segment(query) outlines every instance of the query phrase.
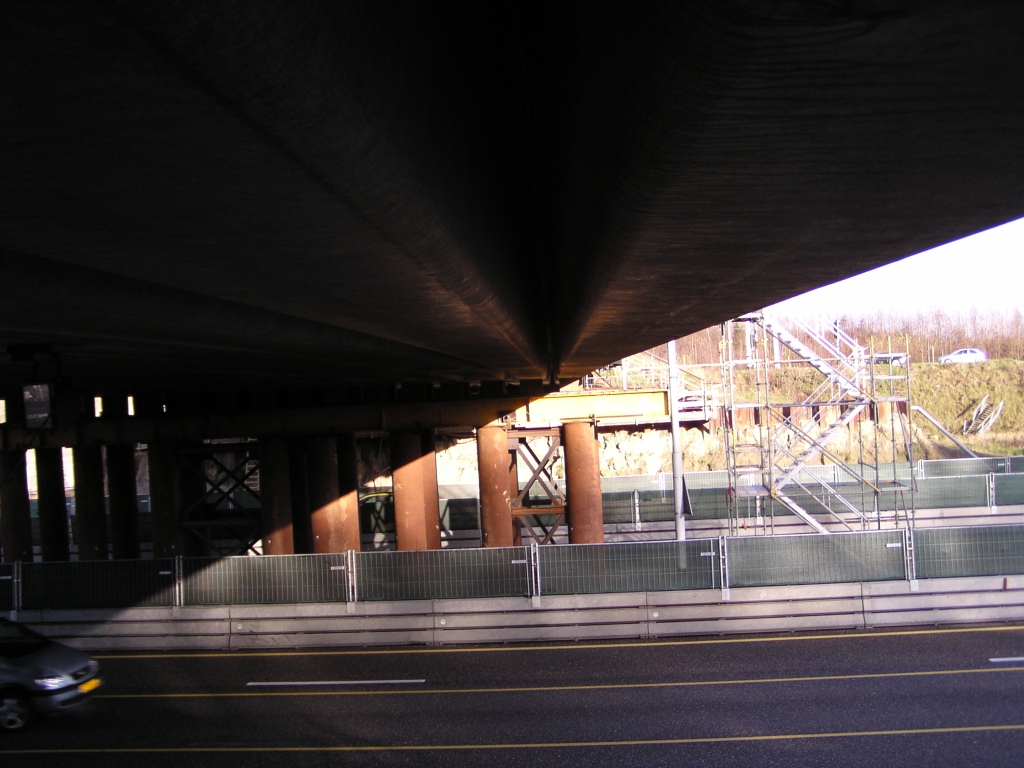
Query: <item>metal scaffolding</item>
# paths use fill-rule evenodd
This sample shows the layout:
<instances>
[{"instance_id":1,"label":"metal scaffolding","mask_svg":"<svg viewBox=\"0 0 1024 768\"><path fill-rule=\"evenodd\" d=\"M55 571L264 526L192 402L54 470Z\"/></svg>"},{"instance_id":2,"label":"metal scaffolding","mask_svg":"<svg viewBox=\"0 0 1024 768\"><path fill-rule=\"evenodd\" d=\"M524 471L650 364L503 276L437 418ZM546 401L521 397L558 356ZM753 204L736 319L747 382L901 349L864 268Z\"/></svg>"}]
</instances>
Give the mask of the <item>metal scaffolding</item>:
<instances>
[{"instance_id":1,"label":"metal scaffolding","mask_svg":"<svg viewBox=\"0 0 1024 768\"><path fill-rule=\"evenodd\" d=\"M818 534L889 527L913 527L914 507L913 451L909 423L911 393L909 352L877 351L856 341L835 323L824 329L796 321L791 332L776 320L757 312L723 323L720 361L723 392L723 430L728 476L729 530L734 536L744 529L771 535L774 531L774 512L780 505L799 517ZM800 400L780 392L782 370L799 368L807 395ZM840 458L829 445L844 431L851 440L856 435L856 463ZM742 332L744 356L735 355L735 339ZM873 425L865 441L864 423ZM902 450L906 463L896 461ZM882 461L887 449L890 462ZM888 430L878 428L888 421Z\"/></svg>"}]
</instances>

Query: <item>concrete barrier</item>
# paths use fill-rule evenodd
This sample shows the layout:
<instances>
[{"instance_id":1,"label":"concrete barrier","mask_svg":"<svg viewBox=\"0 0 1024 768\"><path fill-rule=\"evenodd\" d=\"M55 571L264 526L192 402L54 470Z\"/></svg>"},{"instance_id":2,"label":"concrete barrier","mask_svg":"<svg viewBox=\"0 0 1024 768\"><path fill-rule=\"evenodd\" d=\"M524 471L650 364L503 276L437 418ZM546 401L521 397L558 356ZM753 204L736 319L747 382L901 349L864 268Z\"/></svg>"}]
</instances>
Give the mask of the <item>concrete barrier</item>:
<instances>
[{"instance_id":1,"label":"concrete barrier","mask_svg":"<svg viewBox=\"0 0 1024 768\"><path fill-rule=\"evenodd\" d=\"M1024 621L1024 576L986 577L753 588L627 593L517 598L251 606L20 611L9 615L48 636L87 650L235 649L456 644L663 637L969 623Z\"/></svg>"}]
</instances>

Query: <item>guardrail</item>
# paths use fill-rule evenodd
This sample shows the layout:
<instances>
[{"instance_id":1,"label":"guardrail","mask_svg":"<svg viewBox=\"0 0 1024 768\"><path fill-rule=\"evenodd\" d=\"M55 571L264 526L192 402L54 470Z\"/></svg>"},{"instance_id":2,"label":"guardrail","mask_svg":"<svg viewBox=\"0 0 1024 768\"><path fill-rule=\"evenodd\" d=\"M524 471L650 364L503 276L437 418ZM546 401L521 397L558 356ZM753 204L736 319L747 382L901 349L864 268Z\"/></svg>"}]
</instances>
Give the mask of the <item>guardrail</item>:
<instances>
[{"instance_id":1,"label":"guardrail","mask_svg":"<svg viewBox=\"0 0 1024 768\"><path fill-rule=\"evenodd\" d=\"M846 533L827 536L726 537L677 541L421 551L357 552L317 555L7 564L0 566L0 611L26 610L323 603L489 598L721 589L726 600L732 587L763 587L981 576L1024 574L1024 525L975 528L937 528Z\"/></svg>"}]
</instances>

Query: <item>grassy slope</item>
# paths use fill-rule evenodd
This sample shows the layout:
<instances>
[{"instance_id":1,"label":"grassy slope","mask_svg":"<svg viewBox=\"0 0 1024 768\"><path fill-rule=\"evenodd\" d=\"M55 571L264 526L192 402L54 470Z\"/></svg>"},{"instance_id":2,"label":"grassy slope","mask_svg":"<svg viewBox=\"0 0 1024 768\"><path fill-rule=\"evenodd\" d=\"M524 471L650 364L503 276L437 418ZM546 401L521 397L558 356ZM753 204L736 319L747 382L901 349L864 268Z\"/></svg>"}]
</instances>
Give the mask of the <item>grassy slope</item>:
<instances>
[{"instance_id":1,"label":"grassy slope","mask_svg":"<svg viewBox=\"0 0 1024 768\"><path fill-rule=\"evenodd\" d=\"M982 452L995 454L1021 453L1024 448L1024 361L1001 359L982 364L960 365L943 365L935 363L921 363L912 365L913 402L924 408L955 434L959 435L964 422L987 393L991 402L1005 401L1003 412L988 435L970 440L969 445ZM923 422L919 425L927 432L928 428Z\"/></svg>"}]
</instances>

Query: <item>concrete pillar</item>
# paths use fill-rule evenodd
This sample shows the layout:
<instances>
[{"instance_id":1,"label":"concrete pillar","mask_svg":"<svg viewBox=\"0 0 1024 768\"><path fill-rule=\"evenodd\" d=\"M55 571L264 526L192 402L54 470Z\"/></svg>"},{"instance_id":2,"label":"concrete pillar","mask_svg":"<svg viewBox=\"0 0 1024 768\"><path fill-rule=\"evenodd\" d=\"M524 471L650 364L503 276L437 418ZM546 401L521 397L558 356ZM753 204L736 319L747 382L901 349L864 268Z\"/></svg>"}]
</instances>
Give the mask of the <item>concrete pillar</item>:
<instances>
[{"instance_id":1,"label":"concrete pillar","mask_svg":"<svg viewBox=\"0 0 1024 768\"><path fill-rule=\"evenodd\" d=\"M108 494L109 498L113 559L138 559L140 555L139 524L136 484L135 445L125 444L105 446Z\"/></svg>"},{"instance_id":2,"label":"concrete pillar","mask_svg":"<svg viewBox=\"0 0 1024 768\"><path fill-rule=\"evenodd\" d=\"M177 453L176 446L169 444L149 444L148 449L149 485L150 491L150 506L153 534L153 558L169 558L185 554L184 537L181 522L182 498L182 473L177 461Z\"/></svg>"},{"instance_id":3,"label":"concrete pillar","mask_svg":"<svg viewBox=\"0 0 1024 768\"><path fill-rule=\"evenodd\" d=\"M355 475L355 441L353 433L347 433L336 439L329 436L316 436L308 439L306 445L307 472L313 552L318 553L342 552L350 549L360 550L358 514L357 485ZM342 488L341 483L344 478L346 488ZM346 466L342 467L340 462L343 458Z\"/></svg>"},{"instance_id":4,"label":"concrete pillar","mask_svg":"<svg viewBox=\"0 0 1024 768\"><path fill-rule=\"evenodd\" d=\"M402 550L422 550L430 548L427 533L427 512L424 490L424 466L422 460L421 435L416 432L397 432L390 435L390 450L392 470L397 549Z\"/></svg>"},{"instance_id":5,"label":"concrete pillar","mask_svg":"<svg viewBox=\"0 0 1024 768\"><path fill-rule=\"evenodd\" d=\"M260 438L260 490L263 538L263 554L268 555L294 554L294 542L292 524L292 500L290 474L290 462L287 442L285 438L277 437Z\"/></svg>"},{"instance_id":6,"label":"concrete pillar","mask_svg":"<svg viewBox=\"0 0 1024 768\"><path fill-rule=\"evenodd\" d=\"M177 480L176 484L177 496L175 513L178 516L182 539L183 553L185 557L205 557L214 555L200 538L184 526L185 519L184 514L185 510L204 497L207 492L205 476L203 470L203 460L199 454L181 451L187 446L178 445L173 447L176 453ZM202 511L196 516L202 516Z\"/></svg>"},{"instance_id":7,"label":"concrete pillar","mask_svg":"<svg viewBox=\"0 0 1024 768\"><path fill-rule=\"evenodd\" d=\"M508 449L508 434L502 426L487 426L477 429L478 466L480 486L481 531L483 547L503 547L512 546L513 540L510 499L510 453Z\"/></svg>"},{"instance_id":8,"label":"concrete pillar","mask_svg":"<svg viewBox=\"0 0 1024 768\"><path fill-rule=\"evenodd\" d=\"M25 451L21 449L0 450L0 542L2 546L3 562L32 562L33 556L32 529L25 462Z\"/></svg>"},{"instance_id":9,"label":"concrete pillar","mask_svg":"<svg viewBox=\"0 0 1024 768\"><path fill-rule=\"evenodd\" d=\"M313 554L310 494L307 464L307 441L302 439L292 440L289 452L289 471L292 505L292 525L294 553L299 554Z\"/></svg>"},{"instance_id":10,"label":"concrete pillar","mask_svg":"<svg viewBox=\"0 0 1024 768\"><path fill-rule=\"evenodd\" d=\"M64 482L62 452L61 447L47 447L35 449L38 495L38 514L40 535L41 555L44 562L70 560L69 547L68 520Z\"/></svg>"},{"instance_id":11,"label":"concrete pillar","mask_svg":"<svg viewBox=\"0 0 1024 768\"><path fill-rule=\"evenodd\" d=\"M427 549L441 549L440 509L436 462L436 438L434 429L426 429L421 432L421 450L422 454L420 461L422 469L426 530Z\"/></svg>"},{"instance_id":12,"label":"concrete pillar","mask_svg":"<svg viewBox=\"0 0 1024 768\"><path fill-rule=\"evenodd\" d=\"M104 476L102 450L97 446L84 446L73 448L74 469L75 535L79 560L106 560L108 556L108 539L104 485Z\"/></svg>"},{"instance_id":13,"label":"concrete pillar","mask_svg":"<svg viewBox=\"0 0 1024 768\"><path fill-rule=\"evenodd\" d=\"M566 486L568 506L567 517L570 543L603 543L603 513L600 482L599 447L593 424L589 422L566 422L563 426L564 459L566 471Z\"/></svg>"}]
</instances>

